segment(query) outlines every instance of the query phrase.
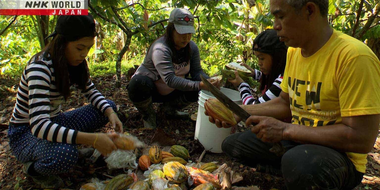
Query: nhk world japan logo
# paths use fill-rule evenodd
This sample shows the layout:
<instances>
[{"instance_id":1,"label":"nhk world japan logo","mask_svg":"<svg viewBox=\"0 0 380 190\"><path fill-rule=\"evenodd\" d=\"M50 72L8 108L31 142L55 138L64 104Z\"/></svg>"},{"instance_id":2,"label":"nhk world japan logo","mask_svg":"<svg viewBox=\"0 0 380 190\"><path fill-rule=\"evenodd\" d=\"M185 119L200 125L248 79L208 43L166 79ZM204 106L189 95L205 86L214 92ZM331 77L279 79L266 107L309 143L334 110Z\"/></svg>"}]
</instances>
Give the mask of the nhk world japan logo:
<instances>
[{"instance_id":1,"label":"nhk world japan logo","mask_svg":"<svg viewBox=\"0 0 380 190\"><path fill-rule=\"evenodd\" d=\"M0 15L88 15L88 0L0 0Z\"/></svg>"}]
</instances>

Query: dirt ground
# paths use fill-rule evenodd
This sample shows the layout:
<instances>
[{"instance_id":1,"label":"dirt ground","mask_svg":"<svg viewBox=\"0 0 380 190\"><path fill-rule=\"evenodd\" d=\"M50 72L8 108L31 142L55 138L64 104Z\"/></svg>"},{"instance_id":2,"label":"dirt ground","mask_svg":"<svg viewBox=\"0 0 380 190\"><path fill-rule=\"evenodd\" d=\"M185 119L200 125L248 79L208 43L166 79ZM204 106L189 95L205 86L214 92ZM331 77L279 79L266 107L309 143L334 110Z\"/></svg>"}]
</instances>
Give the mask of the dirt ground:
<instances>
[{"instance_id":1,"label":"dirt ground","mask_svg":"<svg viewBox=\"0 0 380 190\"><path fill-rule=\"evenodd\" d=\"M140 115L129 100L125 87L127 84L126 76L122 78L122 89L115 88L113 76L99 78L93 79L98 89L106 98L114 101L119 108L118 114L124 125L125 131L135 136L148 145L157 144L164 146L175 144L184 145L189 151L191 156L190 160L197 162L201 155L204 149L198 141L194 140L195 120L185 120L166 118L163 113L158 113L158 125L161 130L142 130L143 123ZM0 189L38 189L31 179L26 177L22 171L22 166L11 153L7 137L8 121L14 105L18 81L15 81L4 78L0 78L0 136L1 140L0 151ZM202 162L208 162L215 161L221 165L225 163L234 171L242 174L243 180L233 185L250 189L271 190L276 189L280 190L285 189L284 183L282 177L256 171L256 168L250 168L233 161L223 153L219 154L215 154L207 152L202 159ZM95 163L91 163L88 159L82 159L78 163L68 174L62 174L61 176L65 183L65 189L78 189L93 178L97 178L101 180L105 180L124 172L123 170L108 170L105 161L100 158ZM380 134L373 149L369 154L368 159L367 170L361 184L354 190L375 189L380 189ZM88 101L76 91L74 91L70 100L64 105L63 110L71 110L84 105ZM192 114L197 113L198 104L195 103L183 110ZM105 132L113 130L108 126L101 130ZM139 150L138 154L140 154L146 150ZM158 105L154 104L156 110L158 110ZM142 172L135 169L135 172Z\"/></svg>"}]
</instances>

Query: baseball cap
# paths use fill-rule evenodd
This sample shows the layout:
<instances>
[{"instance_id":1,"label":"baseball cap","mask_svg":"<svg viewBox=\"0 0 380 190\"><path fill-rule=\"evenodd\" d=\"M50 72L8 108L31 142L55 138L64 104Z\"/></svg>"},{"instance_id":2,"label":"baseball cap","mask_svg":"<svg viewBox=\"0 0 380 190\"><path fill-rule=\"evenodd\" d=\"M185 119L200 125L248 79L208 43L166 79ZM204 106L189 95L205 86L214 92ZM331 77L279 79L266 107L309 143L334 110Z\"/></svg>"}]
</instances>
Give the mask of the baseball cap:
<instances>
[{"instance_id":1,"label":"baseball cap","mask_svg":"<svg viewBox=\"0 0 380 190\"><path fill-rule=\"evenodd\" d=\"M172 10L172 11L169 18L169 22L173 23L176 30L179 34L194 33L195 33L194 22L194 16L188 10L181 8L176 8Z\"/></svg>"},{"instance_id":2,"label":"baseball cap","mask_svg":"<svg viewBox=\"0 0 380 190\"><path fill-rule=\"evenodd\" d=\"M95 22L91 14L86 15L64 16L59 16L55 27L55 31L47 37L52 37L58 34L62 35L66 37L82 37L95 36Z\"/></svg>"},{"instance_id":3,"label":"baseball cap","mask_svg":"<svg viewBox=\"0 0 380 190\"><path fill-rule=\"evenodd\" d=\"M262 32L254 39L253 48L254 51L271 54L275 52L276 49L287 49L287 46L284 44L285 43L280 41L276 31L277 30L269 29ZM259 47L255 48L256 44Z\"/></svg>"}]
</instances>

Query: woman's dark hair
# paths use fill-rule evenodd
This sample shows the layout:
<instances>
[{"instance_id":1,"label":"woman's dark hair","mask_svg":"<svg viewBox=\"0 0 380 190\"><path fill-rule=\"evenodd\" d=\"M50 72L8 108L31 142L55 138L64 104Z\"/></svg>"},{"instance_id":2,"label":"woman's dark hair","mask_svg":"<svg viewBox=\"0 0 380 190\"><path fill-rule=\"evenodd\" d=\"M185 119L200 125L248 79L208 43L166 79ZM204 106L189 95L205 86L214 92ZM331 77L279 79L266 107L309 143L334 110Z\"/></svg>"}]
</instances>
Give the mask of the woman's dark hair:
<instances>
[{"instance_id":1,"label":"woman's dark hair","mask_svg":"<svg viewBox=\"0 0 380 190\"><path fill-rule=\"evenodd\" d=\"M260 80L260 90L269 89L272 85L276 78L283 74L285 68L286 62L287 51L288 47L284 43L280 41L277 35L277 31L272 29L268 29L260 33L254 40L253 47L251 48L255 51L271 55L272 61L271 72L267 75L263 74Z\"/></svg>"},{"instance_id":2,"label":"woman's dark hair","mask_svg":"<svg viewBox=\"0 0 380 190\"><path fill-rule=\"evenodd\" d=\"M70 85L77 84L78 88L84 90L89 79L89 71L86 59L79 65L75 67L71 66L65 55L65 50L69 42L75 41L83 38L83 36L73 37L68 37L58 34L57 33L52 40L43 50L32 57L28 64L33 60L36 61L42 57L46 60L52 60L52 64L54 69L55 84L58 91L64 96L65 100L70 96ZM95 37L95 33L93 37Z\"/></svg>"},{"instance_id":3,"label":"woman's dark hair","mask_svg":"<svg viewBox=\"0 0 380 190\"><path fill-rule=\"evenodd\" d=\"M176 52L174 38L173 34L175 30L174 24L170 22L169 22L166 28L165 34L164 35L166 43L168 44L173 53L172 63L178 63L178 58ZM190 43L188 43L184 48L185 55L183 61L188 62L190 59L191 52Z\"/></svg>"},{"instance_id":4,"label":"woman's dark hair","mask_svg":"<svg viewBox=\"0 0 380 190\"><path fill-rule=\"evenodd\" d=\"M263 72L263 75L260 80L260 90L264 90L266 85L268 90L273 84L273 83L279 75L283 75L284 73L286 63L286 59L287 49L276 49L273 54L269 54L272 58L272 65L271 72L267 75L266 76Z\"/></svg>"},{"instance_id":5,"label":"woman's dark hair","mask_svg":"<svg viewBox=\"0 0 380 190\"><path fill-rule=\"evenodd\" d=\"M271 56L272 60L272 65L270 74L267 75L263 74L260 80L260 90L264 90L266 86L267 90L268 89L272 86L275 79L279 77L279 75L283 75L285 69L286 63L287 49L277 49L272 53L266 53L269 54Z\"/></svg>"}]
</instances>

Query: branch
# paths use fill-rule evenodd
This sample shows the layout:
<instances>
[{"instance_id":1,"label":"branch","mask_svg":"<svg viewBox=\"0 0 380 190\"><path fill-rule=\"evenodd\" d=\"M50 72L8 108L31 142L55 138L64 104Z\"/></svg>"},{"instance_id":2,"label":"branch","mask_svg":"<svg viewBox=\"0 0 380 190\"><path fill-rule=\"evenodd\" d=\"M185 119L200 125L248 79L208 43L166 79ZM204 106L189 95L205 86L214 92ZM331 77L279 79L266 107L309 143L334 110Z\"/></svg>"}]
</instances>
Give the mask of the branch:
<instances>
[{"instance_id":1,"label":"branch","mask_svg":"<svg viewBox=\"0 0 380 190\"><path fill-rule=\"evenodd\" d=\"M375 8L375 12L368 18L368 20L360 32L358 33L357 38L360 39L362 38L364 34L368 31L370 27L378 15L380 11L380 4L377 4Z\"/></svg>"},{"instance_id":2,"label":"branch","mask_svg":"<svg viewBox=\"0 0 380 190\"><path fill-rule=\"evenodd\" d=\"M142 4L138 3L133 3L129 5L124 7L118 8L115 10L120 10L136 5L140 5L144 10L157 11L159 10L168 8L169 7L165 7L158 9L149 9L145 8Z\"/></svg>"},{"instance_id":3,"label":"branch","mask_svg":"<svg viewBox=\"0 0 380 190\"><path fill-rule=\"evenodd\" d=\"M0 36L4 34L7 29L12 25L17 18L18 17L16 14L13 18L13 20L0 32Z\"/></svg>"},{"instance_id":4,"label":"branch","mask_svg":"<svg viewBox=\"0 0 380 190\"><path fill-rule=\"evenodd\" d=\"M116 17L119 21L125 28L127 32L126 34L130 34L131 32L130 28L129 30L127 26L127 25L121 17L117 12L116 8L112 6L111 7L112 11L113 11L116 16Z\"/></svg>"},{"instance_id":5,"label":"branch","mask_svg":"<svg viewBox=\"0 0 380 190\"><path fill-rule=\"evenodd\" d=\"M369 27L368 31L369 30L379 25L380 25L380 23L376 23L376 24L370 27Z\"/></svg>"},{"instance_id":6,"label":"branch","mask_svg":"<svg viewBox=\"0 0 380 190\"><path fill-rule=\"evenodd\" d=\"M168 21L168 19L163 19L165 20L161 20L155 23L148 25L148 28L150 28L158 24ZM136 31L131 33L133 35L134 35L141 32L143 30L141 29L137 29Z\"/></svg>"},{"instance_id":7,"label":"branch","mask_svg":"<svg viewBox=\"0 0 380 190\"><path fill-rule=\"evenodd\" d=\"M354 38L356 31L356 30L358 27L360 23L360 17L362 10L364 2L364 0L361 0L360 4L359 5L359 9L357 11L357 15L356 22L353 28L352 35Z\"/></svg>"},{"instance_id":8,"label":"branch","mask_svg":"<svg viewBox=\"0 0 380 190\"><path fill-rule=\"evenodd\" d=\"M200 4L199 4L197 0L197 6L196 6L194 11L193 14L194 15L195 15L197 11Z\"/></svg>"},{"instance_id":9,"label":"branch","mask_svg":"<svg viewBox=\"0 0 380 190\"><path fill-rule=\"evenodd\" d=\"M92 11L93 12L98 16L104 20L113 24L117 25L123 32L128 33L127 29L119 23L113 20L107 18L99 12L98 12L89 2L88 5Z\"/></svg>"}]
</instances>

